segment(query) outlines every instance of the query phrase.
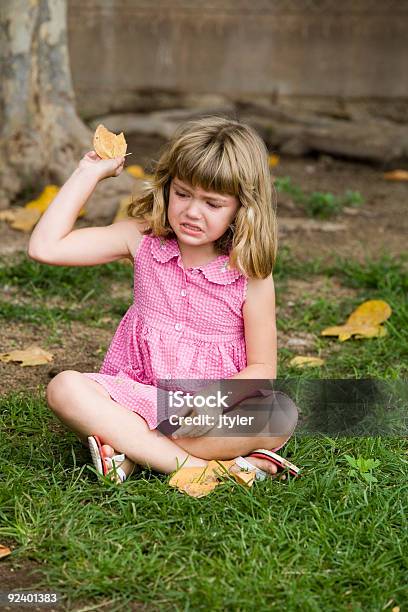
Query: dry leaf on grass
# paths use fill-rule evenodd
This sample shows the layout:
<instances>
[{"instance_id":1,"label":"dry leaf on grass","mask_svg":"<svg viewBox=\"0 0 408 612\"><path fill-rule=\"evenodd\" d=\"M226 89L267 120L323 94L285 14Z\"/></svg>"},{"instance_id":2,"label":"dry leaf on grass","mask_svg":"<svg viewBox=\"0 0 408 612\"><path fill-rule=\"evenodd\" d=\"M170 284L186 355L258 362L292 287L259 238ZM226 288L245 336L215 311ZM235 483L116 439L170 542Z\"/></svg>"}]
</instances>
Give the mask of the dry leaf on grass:
<instances>
[{"instance_id":1,"label":"dry leaf on grass","mask_svg":"<svg viewBox=\"0 0 408 612\"><path fill-rule=\"evenodd\" d=\"M361 304L348 318L345 324L340 326L335 326L324 329L320 334L324 336L337 336L341 342L349 339L353 334L357 339L375 337L382 337L387 334L387 330L380 324L390 317L392 311L389 305L384 300L370 300Z\"/></svg>"},{"instance_id":2,"label":"dry leaf on grass","mask_svg":"<svg viewBox=\"0 0 408 612\"><path fill-rule=\"evenodd\" d=\"M25 204L24 209L31 210L38 210L41 214L45 212L49 206L53 201L61 188L56 185L49 184L51 185L46 185L40 195L35 199ZM84 208L78 213L78 217L82 217L86 213Z\"/></svg>"},{"instance_id":3,"label":"dry leaf on grass","mask_svg":"<svg viewBox=\"0 0 408 612\"><path fill-rule=\"evenodd\" d=\"M246 486L251 487L254 483L256 479L256 470L246 470L235 464L230 470L230 474L234 477L237 482Z\"/></svg>"},{"instance_id":4,"label":"dry leaf on grass","mask_svg":"<svg viewBox=\"0 0 408 612\"><path fill-rule=\"evenodd\" d=\"M41 214L38 210L32 209L28 210L24 208L17 208L11 209L12 208L5 210L0 213L0 220L7 221L13 229L14 229L26 232L30 232L36 224L40 218Z\"/></svg>"},{"instance_id":5,"label":"dry leaf on grass","mask_svg":"<svg viewBox=\"0 0 408 612\"><path fill-rule=\"evenodd\" d=\"M269 167L274 167L279 164L280 159L278 155L274 154L272 154L268 156L268 161Z\"/></svg>"},{"instance_id":6,"label":"dry leaf on grass","mask_svg":"<svg viewBox=\"0 0 408 612\"><path fill-rule=\"evenodd\" d=\"M131 165L126 168L126 171L130 174L135 178L143 178L145 177L145 173L143 168L139 165Z\"/></svg>"},{"instance_id":7,"label":"dry leaf on grass","mask_svg":"<svg viewBox=\"0 0 408 612\"><path fill-rule=\"evenodd\" d=\"M104 127L103 124L99 124L94 134L93 143L93 147L96 153L103 159L110 159L124 156L127 149L127 144L123 132L121 134L117 135L111 132Z\"/></svg>"},{"instance_id":8,"label":"dry leaf on grass","mask_svg":"<svg viewBox=\"0 0 408 612\"><path fill-rule=\"evenodd\" d=\"M46 185L41 194L35 199L25 204L24 209L33 209L38 210L41 214L46 210L57 194L60 189L58 186L50 184L52 185Z\"/></svg>"},{"instance_id":9,"label":"dry leaf on grass","mask_svg":"<svg viewBox=\"0 0 408 612\"><path fill-rule=\"evenodd\" d=\"M126 168L126 170L129 174L135 178L140 179L153 179L153 175L149 174L146 174L143 168L139 165L131 165Z\"/></svg>"},{"instance_id":10,"label":"dry leaf on grass","mask_svg":"<svg viewBox=\"0 0 408 612\"><path fill-rule=\"evenodd\" d=\"M0 544L0 558L2 558L9 555L12 551L7 547L3 545Z\"/></svg>"},{"instance_id":11,"label":"dry leaf on grass","mask_svg":"<svg viewBox=\"0 0 408 612\"><path fill-rule=\"evenodd\" d=\"M233 476L238 483L251 487L255 479L255 470L249 472L237 466L234 460L224 461L214 461L209 462L207 466L203 467L182 467L172 476L169 482L169 486L175 487L193 497L203 497L210 493L219 485L221 480L228 475Z\"/></svg>"},{"instance_id":12,"label":"dry leaf on grass","mask_svg":"<svg viewBox=\"0 0 408 612\"><path fill-rule=\"evenodd\" d=\"M384 173L383 177L387 180L402 181L408 181L408 170L397 169L389 172L385 173Z\"/></svg>"},{"instance_id":13,"label":"dry leaf on grass","mask_svg":"<svg viewBox=\"0 0 408 612\"><path fill-rule=\"evenodd\" d=\"M310 356L296 356L289 362L291 366L302 367L316 367L323 366L325 362L321 358Z\"/></svg>"},{"instance_id":14,"label":"dry leaf on grass","mask_svg":"<svg viewBox=\"0 0 408 612\"><path fill-rule=\"evenodd\" d=\"M24 207L10 208L0 213L0 219L9 222L10 226L14 229L25 232L31 232L41 216L52 202L60 189L57 185L46 185L40 195L35 199L28 202ZM78 215L79 218L85 214L85 210L83 208Z\"/></svg>"},{"instance_id":15,"label":"dry leaf on grass","mask_svg":"<svg viewBox=\"0 0 408 612\"><path fill-rule=\"evenodd\" d=\"M33 366L46 364L53 361L53 355L39 347L35 346L30 346L23 350L15 350L0 354L0 361L7 362L13 361L14 362L22 361L21 366Z\"/></svg>"},{"instance_id":16,"label":"dry leaf on grass","mask_svg":"<svg viewBox=\"0 0 408 612\"><path fill-rule=\"evenodd\" d=\"M12 209L5 209L7 210L0 211L0 221L5 221L10 222L14 220L15 215L15 211Z\"/></svg>"}]
</instances>

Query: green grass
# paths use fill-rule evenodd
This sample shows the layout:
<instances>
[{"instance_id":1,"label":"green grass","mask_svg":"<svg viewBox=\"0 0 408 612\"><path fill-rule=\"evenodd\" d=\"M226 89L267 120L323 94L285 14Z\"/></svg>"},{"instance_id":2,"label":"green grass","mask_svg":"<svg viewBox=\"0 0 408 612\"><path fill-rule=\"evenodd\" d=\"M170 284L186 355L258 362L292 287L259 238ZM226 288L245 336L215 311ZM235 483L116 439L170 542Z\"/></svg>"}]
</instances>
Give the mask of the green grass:
<instances>
[{"instance_id":1,"label":"green grass","mask_svg":"<svg viewBox=\"0 0 408 612\"><path fill-rule=\"evenodd\" d=\"M44 400L44 389L40 387L37 394L11 393L1 401L0 543L10 543L15 552L1 563L29 559L40 561L44 579L41 587L58 590L64 597L67 610L79 600L111 610L130 610L130 602L143 602L149 609L170 610L228 609L242 611L257 609L352 611L381 610L407 606L407 494L408 441L404 436L310 436L300 430L280 452L303 468L304 478L282 483L265 481L248 490L230 480L199 501L169 488L167 476L143 470L119 487L97 478L87 453L72 433L59 430ZM285 286L291 278L309 279L312 287L314 274L326 275L357 291L354 297L337 299L299 297L287 317L277 319L278 329L292 334L302 330L316 334L314 354L325 351L326 366L301 370L288 366L296 352L280 347L278 379L363 378L372 377L398 383L407 375L408 330L406 258L381 257L361 263L339 259L330 266L320 259L299 263L284 249L281 253L274 273L278 304L285 304ZM58 330L68 320L80 320L95 326L104 314L119 319L128 305L124 299L110 297L110 288L116 281L131 291L132 268L117 263L93 268L63 268L41 265L24 258L0 261L0 283L9 289L0 309L4 323L15 320ZM394 311L386 323L387 337L340 343L336 339L318 336L322 328L343 322L358 304L368 299L385 299Z\"/></svg>"},{"instance_id":2,"label":"green grass","mask_svg":"<svg viewBox=\"0 0 408 612\"><path fill-rule=\"evenodd\" d=\"M18 299L0 299L0 318L4 319L36 324L56 325L60 322L79 321L98 326L101 319L107 316L122 317L132 301L133 267L116 262L99 266L81 267L51 266L32 261L25 255L19 255L10 262L7 258L0 258L0 285L13 289ZM129 289L129 300L111 296L111 282L121 283ZM54 305L50 300L55 297L60 298L61 305Z\"/></svg>"},{"instance_id":3,"label":"green grass","mask_svg":"<svg viewBox=\"0 0 408 612\"><path fill-rule=\"evenodd\" d=\"M83 299L85 295L89 297L95 293L107 289L111 280L128 282L132 286L133 267L117 262L110 263L98 266L75 267L71 266L55 266L39 263L30 259L24 254L19 254L12 259L4 257L0 258L0 285L12 285L19 288L25 295L34 292L37 297L42 296L46 298L50 296L57 295L69 299Z\"/></svg>"},{"instance_id":4,"label":"green grass","mask_svg":"<svg viewBox=\"0 0 408 612\"><path fill-rule=\"evenodd\" d=\"M273 609L304 610L381 610L391 600L402 607L407 603L406 579L407 565L407 530L406 485L408 458L408 442L397 438L292 438L284 452L304 468L304 478L283 483L271 482L258 483L250 491L231 481L219 486L209 497L196 500L167 487L168 476L145 471L118 487L97 478L86 453L72 433L58 435L50 433L51 416L41 397L16 394L3 400L1 454L4 459L0 492L0 542L10 538L16 545L13 557L41 560L46 577L41 585L62 592L68 605L78 599L110 600L109 610L128 610L130 601L147 603L150 609L233 610ZM353 476L348 458L375 459L381 463L371 470L378 482L368 483L357 469Z\"/></svg>"},{"instance_id":5,"label":"green grass","mask_svg":"<svg viewBox=\"0 0 408 612\"><path fill-rule=\"evenodd\" d=\"M371 377L385 379L408 375L408 288L407 257L393 258L383 253L377 260L366 260L363 264L347 259L337 258L335 265L327 265L321 260L313 260L303 264L292 259L288 251L284 250L277 264L274 276L277 286L277 304L282 305L285 301L285 287L289 278L309 279L312 287L314 273L336 278L346 287L350 287L356 290L356 298L343 298L339 301L317 298L311 304L305 305L303 298L298 299L291 310L290 319L277 319L277 328L287 332L307 331L316 335L315 348L317 354L321 351L329 351L325 367L305 370L302 376L328 378L358 378ZM385 337L360 340L354 339L341 343L335 338L324 337L319 334L324 328L344 323L353 310L361 303L371 299L380 299L386 301L392 309L392 316L383 324L389 334ZM299 376L299 370L287 365L294 353L286 349L280 349L280 377L289 366L288 374ZM340 351L330 351L333 346L340 347Z\"/></svg>"},{"instance_id":6,"label":"green grass","mask_svg":"<svg viewBox=\"0 0 408 612\"><path fill-rule=\"evenodd\" d=\"M290 195L295 203L310 217L315 217L324 219L329 218L340 213L345 206L354 207L359 207L364 203L364 199L358 191L347 190L342 196L337 196L329 192L314 192L307 194L298 186L292 183L292 179L288 176L274 178L274 184L277 191Z\"/></svg>"}]
</instances>

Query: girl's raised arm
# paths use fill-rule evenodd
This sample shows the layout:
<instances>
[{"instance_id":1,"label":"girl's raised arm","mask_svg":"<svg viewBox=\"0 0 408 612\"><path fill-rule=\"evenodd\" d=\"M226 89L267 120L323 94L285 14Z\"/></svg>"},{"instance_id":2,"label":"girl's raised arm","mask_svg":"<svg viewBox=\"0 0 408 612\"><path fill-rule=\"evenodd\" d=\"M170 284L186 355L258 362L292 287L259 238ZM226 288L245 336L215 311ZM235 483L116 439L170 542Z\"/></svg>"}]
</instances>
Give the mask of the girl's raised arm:
<instances>
[{"instance_id":1,"label":"girl's raised arm","mask_svg":"<svg viewBox=\"0 0 408 612\"><path fill-rule=\"evenodd\" d=\"M131 219L105 227L97 227L85 228L71 231L80 211L94 191L99 181L109 177L117 176L123 171L124 157L106 160L102 160L94 151L90 151L83 157L77 168L63 186L34 229L29 242L28 253L31 258L41 262L56 265L96 265L133 255L138 243L142 236L137 222Z\"/></svg>"}]
</instances>

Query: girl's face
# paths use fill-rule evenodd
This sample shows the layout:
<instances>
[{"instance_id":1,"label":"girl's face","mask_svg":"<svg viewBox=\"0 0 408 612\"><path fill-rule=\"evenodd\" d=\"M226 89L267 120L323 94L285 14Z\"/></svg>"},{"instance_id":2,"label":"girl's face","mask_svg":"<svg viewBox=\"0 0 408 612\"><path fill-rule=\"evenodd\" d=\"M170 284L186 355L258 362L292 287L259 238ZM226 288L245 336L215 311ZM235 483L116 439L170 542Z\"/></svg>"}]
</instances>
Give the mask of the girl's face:
<instances>
[{"instance_id":1,"label":"girl's face","mask_svg":"<svg viewBox=\"0 0 408 612\"><path fill-rule=\"evenodd\" d=\"M173 178L170 185L168 213L169 222L178 239L189 245L202 245L214 242L223 235L233 221L239 205L238 199L234 196L205 191L199 188L195 189L188 183L184 182L177 178ZM197 230L191 229L187 226L195 226Z\"/></svg>"}]
</instances>

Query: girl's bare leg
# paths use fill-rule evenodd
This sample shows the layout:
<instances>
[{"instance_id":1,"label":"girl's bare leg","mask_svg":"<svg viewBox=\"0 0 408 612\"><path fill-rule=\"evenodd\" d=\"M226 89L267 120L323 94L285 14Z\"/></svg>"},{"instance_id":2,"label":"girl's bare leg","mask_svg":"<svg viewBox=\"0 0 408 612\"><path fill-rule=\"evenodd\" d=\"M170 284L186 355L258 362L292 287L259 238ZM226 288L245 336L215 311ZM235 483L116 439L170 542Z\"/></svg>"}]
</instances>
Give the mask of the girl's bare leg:
<instances>
[{"instance_id":1,"label":"girl's bare leg","mask_svg":"<svg viewBox=\"0 0 408 612\"><path fill-rule=\"evenodd\" d=\"M132 462L145 465L163 473L170 473L182 464L187 467L205 466L208 462L185 451L171 440L156 430L150 430L145 420L139 415L122 406L110 398L106 392L100 392L101 385L78 372L69 370L59 373L49 384L47 390L47 400L54 413L69 429L76 432L84 443L89 435L98 435L104 443L109 444L119 453L124 453Z\"/></svg>"},{"instance_id":2,"label":"girl's bare leg","mask_svg":"<svg viewBox=\"0 0 408 612\"><path fill-rule=\"evenodd\" d=\"M150 430L145 420L140 416L114 401L100 384L78 372L69 370L59 373L49 384L47 390L48 403L61 422L77 434L86 446L88 435L98 435L104 444L111 446L112 450L109 454L125 453L128 462L121 466L127 475L133 471L135 463L146 465L161 472L170 473L182 465L187 467L204 466L212 459L232 459L240 455L244 455L257 448L274 448L283 442L281 438L262 437L228 438L207 437L178 439L176 443L156 430ZM271 473L276 473L276 466L263 460L251 458L251 462Z\"/></svg>"}]
</instances>

